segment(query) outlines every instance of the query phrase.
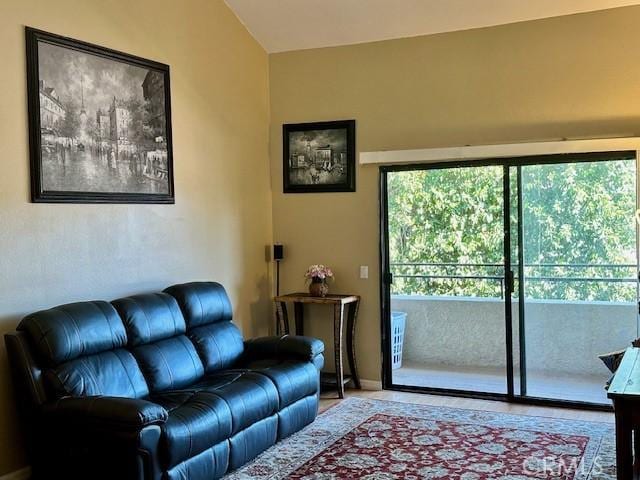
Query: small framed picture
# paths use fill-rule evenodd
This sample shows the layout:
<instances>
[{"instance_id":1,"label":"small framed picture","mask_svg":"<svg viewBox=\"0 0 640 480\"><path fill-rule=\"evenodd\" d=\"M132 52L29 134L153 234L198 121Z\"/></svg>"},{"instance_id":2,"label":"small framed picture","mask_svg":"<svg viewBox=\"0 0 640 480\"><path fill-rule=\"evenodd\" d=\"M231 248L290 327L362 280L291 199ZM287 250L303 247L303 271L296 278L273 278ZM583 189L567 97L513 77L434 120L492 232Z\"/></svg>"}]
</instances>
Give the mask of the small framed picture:
<instances>
[{"instance_id":1,"label":"small framed picture","mask_svg":"<svg viewBox=\"0 0 640 480\"><path fill-rule=\"evenodd\" d=\"M351 192L355 192L355 120L332 121L283 125L283 181L284 193Z\"/></svg>"},{"instance_id":2,"label":"small framed picture","mask_svg":"<svg viewBox=\"0 0 640 480\"><path fill-rule=\"evenodd\" d=\"M26 40L32 201L59 203L174 203L174 192L169 73L168 65L26 27Z\"/></svg>"}]
</instances>

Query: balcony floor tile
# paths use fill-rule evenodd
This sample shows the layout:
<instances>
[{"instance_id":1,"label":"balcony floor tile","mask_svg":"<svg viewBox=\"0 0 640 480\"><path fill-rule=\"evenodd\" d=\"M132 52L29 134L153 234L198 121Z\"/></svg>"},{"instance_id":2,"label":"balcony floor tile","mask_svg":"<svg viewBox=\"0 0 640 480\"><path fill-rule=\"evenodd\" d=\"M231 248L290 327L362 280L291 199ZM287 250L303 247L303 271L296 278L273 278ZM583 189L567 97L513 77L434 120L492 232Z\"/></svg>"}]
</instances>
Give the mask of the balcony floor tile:
<instances>
[{"instance_id":1,"label":"balcony floor tile","mask_svg":"<svg viewBox=\"0 0 640 480\"><path fill-rule=\"evenodd\" d=\"M504 369L498 368L474 368L450 366L421 364L413 362L404 362L401 368L393 370L393 384L402 385L477 391L491 393L506 393L506 374ZM608 378L605 373L601 376L529 371L527 375L527 396L535 397L589 402L593 403L610 404L603 386ZM515 379L516 394L520 389L519 378Z\"/></svg>"}]
</instances>

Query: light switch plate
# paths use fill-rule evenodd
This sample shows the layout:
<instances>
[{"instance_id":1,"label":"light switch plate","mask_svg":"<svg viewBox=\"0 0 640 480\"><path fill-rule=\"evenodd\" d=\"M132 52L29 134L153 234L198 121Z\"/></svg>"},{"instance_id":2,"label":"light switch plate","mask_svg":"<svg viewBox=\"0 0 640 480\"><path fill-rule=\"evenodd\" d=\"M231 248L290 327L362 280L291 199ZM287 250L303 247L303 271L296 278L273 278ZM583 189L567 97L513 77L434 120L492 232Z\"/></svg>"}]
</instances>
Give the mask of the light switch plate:
<instances>
[{"instance_id":1,"label":"light switch plate","mask_svg":"<svg viewBox=\"0 0 640 480\"><path fill-rule=\"evenodd\" d=\"M368 279L368 266L360 266L360 278L363 279Z\"/></svg>"}]
</instances>

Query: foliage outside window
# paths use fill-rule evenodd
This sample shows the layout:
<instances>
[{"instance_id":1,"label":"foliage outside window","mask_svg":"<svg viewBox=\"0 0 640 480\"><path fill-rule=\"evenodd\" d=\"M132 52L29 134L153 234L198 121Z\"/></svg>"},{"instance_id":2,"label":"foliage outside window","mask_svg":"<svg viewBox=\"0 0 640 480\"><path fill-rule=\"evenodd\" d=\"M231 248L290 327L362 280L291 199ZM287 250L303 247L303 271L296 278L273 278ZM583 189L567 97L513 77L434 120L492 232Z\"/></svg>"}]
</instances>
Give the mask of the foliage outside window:
<instances>
[{"instance_id":1,"label":"foliage outside window","mask_svg":"<svg viewBox=\"0 0 640 480\"><path fill-rule=\"evenodd\" d=\"M525 284L525 297L537 299L620 301L636 301L636 267L634 210L636 201L635 160L612 161L522 166ZM418 295L445 295L501 298L503 289L503 168L499 166L392 172L388 175L390 261L394 275L393 294ZM512 264L517 275L517 196L515 168L511 169Z\"/></svg>"}]
</instances>

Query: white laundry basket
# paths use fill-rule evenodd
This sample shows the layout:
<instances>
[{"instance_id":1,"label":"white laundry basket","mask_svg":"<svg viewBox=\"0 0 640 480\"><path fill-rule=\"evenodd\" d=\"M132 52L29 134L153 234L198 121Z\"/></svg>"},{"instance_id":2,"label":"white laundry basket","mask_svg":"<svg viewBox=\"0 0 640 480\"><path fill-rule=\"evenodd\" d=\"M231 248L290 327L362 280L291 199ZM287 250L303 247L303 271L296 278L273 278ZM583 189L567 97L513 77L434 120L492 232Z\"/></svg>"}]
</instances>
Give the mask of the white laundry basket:
<instances>
[{"instance_id":1,"label":"white laundry basket","mask_svg":"<svg viewBox=\"0 0 640 480\"><path fill-rule=\"evenodd\" d=\"M406 312L392 311L391 314L391 365L392 369L397 369L402 366L403 344L407 313Z\"/></svg>"}]
</instances>

